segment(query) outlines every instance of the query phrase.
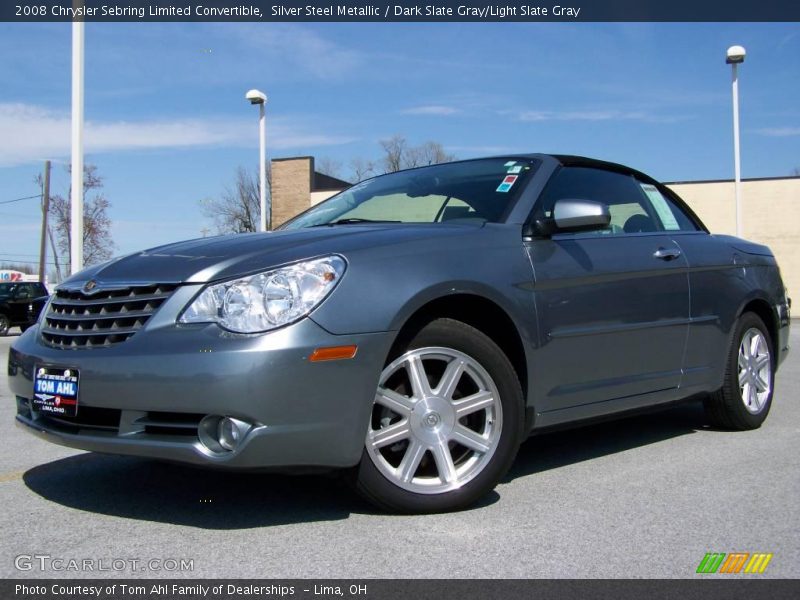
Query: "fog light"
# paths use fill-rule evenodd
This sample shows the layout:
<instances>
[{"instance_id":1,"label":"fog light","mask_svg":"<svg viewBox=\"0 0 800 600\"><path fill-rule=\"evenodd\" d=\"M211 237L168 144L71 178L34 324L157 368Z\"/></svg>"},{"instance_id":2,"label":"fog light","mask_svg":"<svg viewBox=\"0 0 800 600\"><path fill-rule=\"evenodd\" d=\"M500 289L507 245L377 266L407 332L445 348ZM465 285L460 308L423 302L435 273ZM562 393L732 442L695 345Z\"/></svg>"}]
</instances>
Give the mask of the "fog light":
<instances>
[{"instance_id":1,"label":"fog light","mask_svg":"<svg viewBox=\"0 0 800 600\"><path fill-rule=\"evenodd\" d=\"M217 430L217 435L218 441L221 447L226 450L231 451L235 450L243 437L247 427L247 424L229 417L223 417L219 422Z\"/></svg>"},{"instance_id":2,"label":"fog light","mask_svg":"<svg viewBox=\"0 0 800 600\"><path fill-rule=\"evenodd\" d=\"M242 446L249 433L256 425L250 422L231 417L216 415L207 415L200 422L198 429L199 440L206 450L218 456L237 450Z\"/></svg>"}]
</instances>

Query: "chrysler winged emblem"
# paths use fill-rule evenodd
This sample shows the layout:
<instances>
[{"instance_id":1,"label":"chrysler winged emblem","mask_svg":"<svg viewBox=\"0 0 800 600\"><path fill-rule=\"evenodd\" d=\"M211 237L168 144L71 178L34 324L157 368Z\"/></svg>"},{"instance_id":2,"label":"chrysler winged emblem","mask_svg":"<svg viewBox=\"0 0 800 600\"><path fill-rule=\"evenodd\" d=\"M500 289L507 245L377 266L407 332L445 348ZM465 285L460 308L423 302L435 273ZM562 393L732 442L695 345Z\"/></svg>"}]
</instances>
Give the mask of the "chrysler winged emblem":
<instances>
[{"instance_id":1,"label":"chrysler winged emblem","mask_svg":"<svg viewBox=\"0 0 800 600\"><path fill-rule=\"evenodd\" d=\"M96 280L90 280L84 285L83 290L84 292L88 293L95 289L97 287L97 283Z\"/></svg>"}]
</instances>

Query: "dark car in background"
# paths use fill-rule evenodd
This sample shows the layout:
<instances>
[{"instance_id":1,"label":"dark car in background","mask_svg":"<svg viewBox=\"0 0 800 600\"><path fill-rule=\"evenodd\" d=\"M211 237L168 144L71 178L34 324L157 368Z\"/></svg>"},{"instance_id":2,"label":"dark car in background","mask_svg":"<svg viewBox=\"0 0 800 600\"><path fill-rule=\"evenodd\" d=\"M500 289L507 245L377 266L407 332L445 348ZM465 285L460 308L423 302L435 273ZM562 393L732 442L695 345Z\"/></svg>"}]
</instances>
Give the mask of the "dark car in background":
<instances>
[{"instance_id":1,"label":"dark car in background","mask_svg":"<svg viewBox=\"0 0 800 600\"><path fill-rule=\"evenodd\" d=\"M758 429L771 408L776 370L788 351L789 304L775 259L767 247L729 236L712 235L675 193L646 175L621 165L572 156L534 154L462 161L394 173L364 181L301 214L275 232L192 240L133 254L78 273L57 288L38 326L14 341L7 368L20 426L47 440L79 449L157 458L227 469L339 468L348 473L363 496L391 511L428 512L459 509L480 499L500 481L527 435L565 424L696 398L704 400L712 425L728 429Z\"/></svg>"},{"instance_id":2,"label":"dark car in background","mask_svg":"<svg viewBox=\"0 0 800 600\"><path fill-rule=\"evenodd\" d=\"M26 331L29 327L35 323L48 298L48 291L43 283L35 282L0 282L0 336L5 336L12 327L19 326L22 332Z\"/></svg>"}]
</instances>

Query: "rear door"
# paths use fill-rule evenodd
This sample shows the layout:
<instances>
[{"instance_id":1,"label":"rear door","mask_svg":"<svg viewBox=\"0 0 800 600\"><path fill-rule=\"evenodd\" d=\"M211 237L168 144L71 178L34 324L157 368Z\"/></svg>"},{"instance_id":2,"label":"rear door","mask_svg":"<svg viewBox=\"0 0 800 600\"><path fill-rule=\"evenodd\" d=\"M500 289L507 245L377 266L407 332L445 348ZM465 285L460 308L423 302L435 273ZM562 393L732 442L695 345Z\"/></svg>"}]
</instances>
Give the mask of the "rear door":
<instances>
[{"instance_id":1,"label":"rear door","mask_svg":"<svg viewBox=\"0 0 800 600\"><path fill-rule=\"evenodd\" d=\"M592 403L606 402L679 387L689 319L689 293L687 263L679 248L666 232L645 188L632 175L598 168L563 167L553 175L534 209L539 217L547 217L557 199L576 198L600 201L608 205L612 217L610 228L601 232L563 233L525 243L533 267L535 303L542 339L534 361L539 395L536 412L556 411Z\"/></svg>"}]
</instances>

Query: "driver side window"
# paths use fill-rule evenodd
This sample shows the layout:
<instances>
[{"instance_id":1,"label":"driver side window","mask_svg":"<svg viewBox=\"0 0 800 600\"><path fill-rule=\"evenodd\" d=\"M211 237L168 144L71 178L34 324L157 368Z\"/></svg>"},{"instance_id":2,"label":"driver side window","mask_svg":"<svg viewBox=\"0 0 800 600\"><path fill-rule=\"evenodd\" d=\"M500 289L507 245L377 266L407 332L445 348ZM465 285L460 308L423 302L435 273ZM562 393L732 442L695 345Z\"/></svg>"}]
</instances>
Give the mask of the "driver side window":
<instances>
[{"instance_id":1,"label":"driver side window","mask_svg":"<svg viewBox=\"0 0 800 600\"><path fill-rule=\"evenodd\" d=\"M619 235L656 231L661 230L637 182L632 176L602 169L582 167L562 167L550 180L538 201L535 211L537 217L552 218L555 202L561 199L580 199L601 202L608 206L611 220L608 228L594 232L595 235Z\"/></svg>"}]
</instances>

